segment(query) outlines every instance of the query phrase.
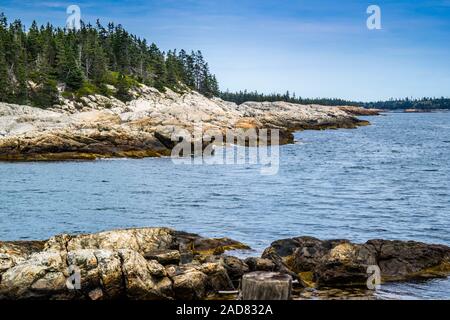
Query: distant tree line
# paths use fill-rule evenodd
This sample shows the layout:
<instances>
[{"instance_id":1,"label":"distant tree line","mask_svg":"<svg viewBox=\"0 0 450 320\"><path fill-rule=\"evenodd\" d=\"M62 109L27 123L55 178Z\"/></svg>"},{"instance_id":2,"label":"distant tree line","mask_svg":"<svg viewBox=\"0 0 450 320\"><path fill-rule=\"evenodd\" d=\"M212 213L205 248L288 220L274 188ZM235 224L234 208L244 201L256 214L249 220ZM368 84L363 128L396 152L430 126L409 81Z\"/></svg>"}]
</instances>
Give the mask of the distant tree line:
<instances>
[{"instance_id":1,"label":"distant tree line","mask_svg":"<svg viewBox=\"0 0 450 320\"><path fill-rule=\"evenodd\" d=\"M367 108L385 109L389 110L412 109L427 110L446 109L450 109L450 98L430 98L412 99L408 98L402 99L391 99L386 101L368 102L360 102L334 98L307 98L297 97L295 93L286 92L285 94L271 93L273 94L263 94L256 91L245 91L233 92L221 92L219 97L224 100L233 102L240 104L249 101L262 102L267 101L271 102L280 101L303 104L313 104L335 106L359 106Z\"/></svg>"},{"instance_id":2,"label":"distant tree line","mask_svg":"<svg viewBox=\"0 0 450 320\"><path fill-rule=\"evenodd\" d=\"M249 101L262 102L266 101L273 102L278 101L282 101L291 103L308 104L331 105L336 106L353 105L357 105L356 102L351 102L344 100L340 99L328 98L318 98L312 99L297 97L295 93L291 94L288 90L285 94L274 93L270 94L263 94L256 91L251 91L243 90L245 91L233 92L228 91L219 93L221 94L218 96L224 100L234 102L240 104Z\"/></svg>"},{"instance_id":3,"label":"distant tree line","mask_svg":"<svg viewBox=\"0 0 450 320\"><path fill-rule=\"evenodd\" d=\"M443 98L445 97L437 98L433 98L425 97L420 99L412 99L408 98L402 99L392 99L385 101L372 102L366 103L362 103L361 105L368 108L386 109L390 110L411 109L425 110L450 109L450 98Z\"/></svg>"},{"instance_id":4,"label":"distant tree line","mask_svg":"<svg viewBox=\"0 0 450 320\"><path fill-rule=\"evenodd\" d=\"M49 24L39 27L35 21L27 31L19 19L9 24L4 14L0 12L0 101L12 103L27 104L43 107L51 106L58 101L59 90L68 97L73 97L96 93L114 95L123 100L128 100L128 89L139 82L156 88L162 92L167 87L176 91L182 91L190 89L196 90L209 97L219 95L219 89L216 77L210 73L209 67L200 51L187 53L186 50L162 52L156 45L129 33L120 25L108 24L105 28L98 20L95 26L82 23L81 29L77 31L54 27ZM117 89L112 91L108 84L112 85Z\"/></svg>"}]
</instances>

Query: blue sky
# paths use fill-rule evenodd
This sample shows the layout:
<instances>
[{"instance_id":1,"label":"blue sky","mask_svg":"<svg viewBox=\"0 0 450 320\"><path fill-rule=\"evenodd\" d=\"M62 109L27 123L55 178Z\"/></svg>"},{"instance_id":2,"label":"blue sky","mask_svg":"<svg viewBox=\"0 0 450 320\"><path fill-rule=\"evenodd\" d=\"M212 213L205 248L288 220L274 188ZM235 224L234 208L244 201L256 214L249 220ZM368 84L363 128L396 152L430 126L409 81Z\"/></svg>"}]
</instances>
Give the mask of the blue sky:
<instances>
[{"instance_id":1,"label":"blue sky","mask_svg":"<svg viewBox=\"0 0 450 320\"><path fill-rule=\"evenodd\" d=\"M221 89L239 90L244 89L266 92L284 92L288 90L304 97L334 97L367 101L397 97L450 96L450 0L404 1L375 0L371 1L349 0L165 0L152 1L134 0L22 1L0 0L0 11L4 11L10 20L20 18L28 27L33 19L43 24L49 21L56 25L64 25L66 18L65 9L70 3L81 6L83 20L94 22L98 17L105 24L109 21L123 24L129 31L158 44L164 50L174 48L201 49L220 80ZM381 8L382 30L367 30L367 7L374 4Z\"/></svg>"}]
</instances>

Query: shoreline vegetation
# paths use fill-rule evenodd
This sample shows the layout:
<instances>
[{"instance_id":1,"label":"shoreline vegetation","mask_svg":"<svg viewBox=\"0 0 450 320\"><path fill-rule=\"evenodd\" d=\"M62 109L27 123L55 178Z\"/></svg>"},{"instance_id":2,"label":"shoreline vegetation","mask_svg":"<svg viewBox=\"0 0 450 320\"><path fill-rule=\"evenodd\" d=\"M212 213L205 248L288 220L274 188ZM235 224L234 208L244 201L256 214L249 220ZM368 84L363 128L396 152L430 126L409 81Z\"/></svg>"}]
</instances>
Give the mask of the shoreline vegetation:
<instances>
[{"instance_id":1,"label":"shoreline vegetation","mask_svg":"<svg viewBox=\"0 0 450 320\"><path fill-rule=\"evenodd\" d=\"M260 256L241 259L227 254L228 250L250 250L245 244L228 238L205 238L198 235L165 228L136 228L77 235L61 234L44 241L20 241L0 242L0 299L108 300L112 299L165 300L179 299L188 300L219 299L236 299L242 277L251 272L275 272L290 275L294 281L293 299L313 298L315 292L325 299L327 291L337 299L336 291L341 289L345 298L352 297L344 294L347 290L359 290L359 295L353 297L376 298L375 292L367 289L368 267L379 266L382 283L423 279L444 278L450 274L450 248L446 246L409 241L370 240L363 244L356 244L346 240L321 240L310 237L299 237L274 241ZM77 270L78 285L75 289L66 283L75 279L69 270Z\"/></svg>"},{"instance_id":2,"label":"shoreline vegetation","mask_svg":"<svg viewBox=\"0 0 450 320\"><path fill-rule=\"evenodd\" d=\"M156 45L127 32L122 26L111 23L104 27L98 19L95 25L82 23L81 30L69 30L51 25L39 26L34 21L27 31L19 19L9 24L5 15L0 12L0 101L8 103L48 108L58 103L61 98L77 101L84 96L98 94L114 97L124 102L131 99L129 91L141 83L164 92L166 87L176 92L195 90L208 97L217 96L219 92L216 77L210 73L208 64L200 51L188 53L184 50L172 50L165 52L159 49Z\"/></svg>"}]
</instances>

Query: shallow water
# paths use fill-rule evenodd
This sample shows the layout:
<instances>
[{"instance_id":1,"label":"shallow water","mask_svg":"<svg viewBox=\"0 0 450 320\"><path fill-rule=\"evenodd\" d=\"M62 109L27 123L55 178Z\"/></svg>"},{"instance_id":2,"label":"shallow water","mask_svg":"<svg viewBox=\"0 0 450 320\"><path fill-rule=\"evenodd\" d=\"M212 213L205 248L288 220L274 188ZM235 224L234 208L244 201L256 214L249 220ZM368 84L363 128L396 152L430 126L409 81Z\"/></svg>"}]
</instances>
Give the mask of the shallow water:
<instances>
[{"instance_id":1,"label":"shallow water","mask_svg":"<svg viewBox=\"0 0 450 320\"><path fill-rule=\"evenodd\" d=\"M87 162L25 163L0 163L0 240L44 239L58 233L93 232L117 228L151 226L167 226L208 236L227 236L249 244L256 251L249 254L258 254L274 240L289 237L308 235L324 239L345 238L359 242L374 238L395 239L406 239L450 245L450 113L436 113L416 114L390 113L385 116L367 118L374 125L353 130L304 131L296 134L297 144L280 147L280 172L274 176L261 175L259 165L175 165L169 158L136 160L124 159ZM378 295L383 298L450 298L450 280L435 280L422 283L384 285Z\"/></svg>"}]
</instances>

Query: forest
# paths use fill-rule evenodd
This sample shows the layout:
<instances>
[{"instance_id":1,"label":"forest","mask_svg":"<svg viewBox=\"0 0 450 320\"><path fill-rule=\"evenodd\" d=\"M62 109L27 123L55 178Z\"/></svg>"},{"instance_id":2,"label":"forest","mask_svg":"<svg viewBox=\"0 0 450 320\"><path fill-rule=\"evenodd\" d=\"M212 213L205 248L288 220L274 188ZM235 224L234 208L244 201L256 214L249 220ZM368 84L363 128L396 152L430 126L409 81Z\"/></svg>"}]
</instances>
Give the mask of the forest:
<instances>
[{"instance_id":1,"label":"forest","mask_svg":"<svg viewBox=\"0 0 450 320\"><path fill-rule=\"evenodd\" d=\"M166 52L161 51L156 45L127 32L122 26L110 23L105 27L98 20L95 26L83 23L79 31L56 27L49 24L39 27L35 21L27 31L19 19L9 24L6 17L2 12L0 18L0 101L19 104L28 104L40 107L48 107L58 102L59 93L68 98L76 98L84 95L96 93L115 96L125 102L128 98L128 91L134 85L142 83L164 92L166 87L176 91L195 90L209 97L220 95L216 76L210 73L208 64L204 59L201 51L191 52L173 50ZM112 85L116 90L111 90Z\"/></svg>"},{"instance_id":2,"label":"forest","mask_svg":"<svg viewBox=\"0 0 450 320\"><path fill-rule=\"evenodd\" d=\"M284 94L272 93L274 94L263 94L256 91L245 91L233 92L220 92L220 98L227 101L231 101L240 104L247 101L254 101L258 102L269 101L283 101L292 103L307 104L313 104L335 106L359 106L367 108L383 109L388 110L403 110L407 109L428 110L438 110L450 109L450 98L446 98L442 97L438 98L430 98L426 97L419 99L406 98L402 99L391 99L386 101L368 102L362 102L333 98L307 98L297 97L295 93L290 93L289 91Z\"/></svg>"}]
</instances>

